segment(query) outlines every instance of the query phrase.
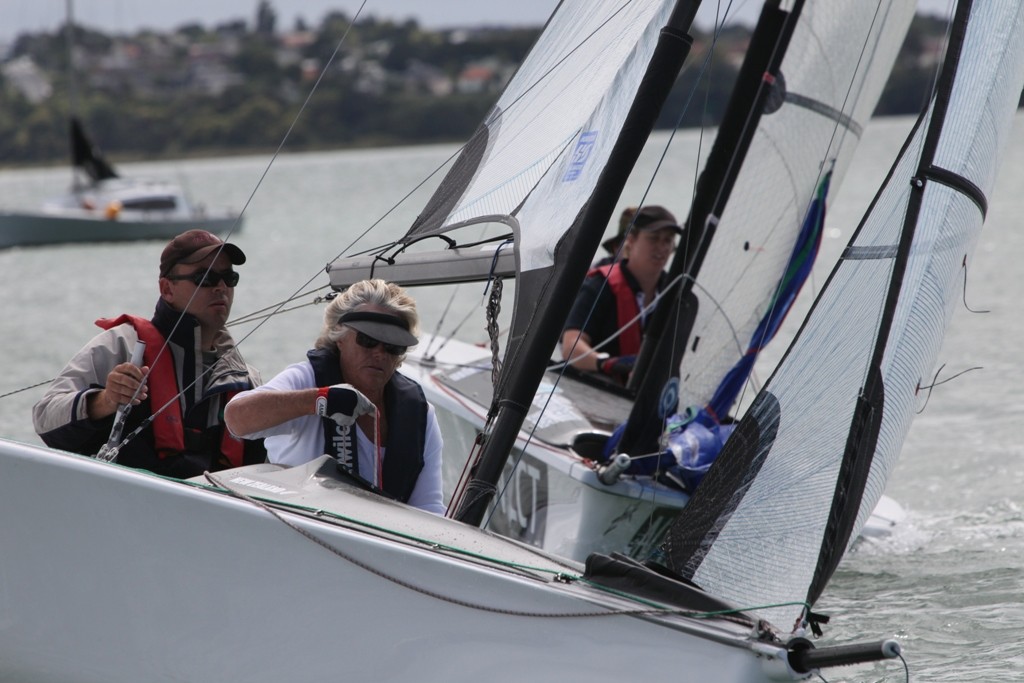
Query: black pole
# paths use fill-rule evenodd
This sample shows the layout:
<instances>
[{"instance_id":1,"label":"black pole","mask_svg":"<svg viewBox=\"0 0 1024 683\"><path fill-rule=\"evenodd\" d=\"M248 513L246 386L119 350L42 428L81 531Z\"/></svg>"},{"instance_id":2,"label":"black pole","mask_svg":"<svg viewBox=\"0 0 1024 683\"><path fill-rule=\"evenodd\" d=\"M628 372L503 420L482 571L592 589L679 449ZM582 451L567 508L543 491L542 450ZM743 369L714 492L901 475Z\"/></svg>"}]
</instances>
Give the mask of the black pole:
<instances>
[{"instance_id":1,"label":"black pole","mask_svg":"<svg viewBox=\"0 0 1024 683\"><path fill-rule=\"evenodd\" d=\"M538 310L531 324L531 329L504 368L506 390L498 399L493 428L486 436L478 468L469 484L455 519L479 526L494 495L501 474L547 366L552 351L558 340L574 299L565 293L577 292L585 277L622 190L649 135L690 49L693 40L688 34L701 0L679 0L661 34L622 129L592 194L559 249L559 266L535 286L521 279L520 287L538 290L516 295L521 300L538 302Z\"/></svg>"},{"instance_id":2,"label":"black pole","mask_svg":"<svg viewBox=\"0 0 1024 683\"><path fill-rule=\"evenodd\" d=\"M898 642L892 639L869 643L859 643L817 648L806 639L798 638L786 645L789 651L788 660L794 671L801 674L809 673L817 669L877 661L898 657L901 653L901 648Z\"/></svg>"},{"instance_id":3,"label":"black pole","mask_svg":"<svg viewBox=\"0 0 1024 683\"><path fill-rule=\"evenodd\" d=\"M668 279L674 281L684 274L688 275L670 289L655 312L645 335L629 387L637 396L618 448L620 452L639 454L657 451L663 418L659 410L663 388L676 371L686 350L680 345L688 342L697 312L697 302L693 292L693 286L716 232L717 221L723 212L776 82L780 78L779 70L804 2L799 0L790 11L781 10L776 0L764 6L720 126L718 135L698 182L685 236L670 265Z\"/></svg>"}]
</instances>

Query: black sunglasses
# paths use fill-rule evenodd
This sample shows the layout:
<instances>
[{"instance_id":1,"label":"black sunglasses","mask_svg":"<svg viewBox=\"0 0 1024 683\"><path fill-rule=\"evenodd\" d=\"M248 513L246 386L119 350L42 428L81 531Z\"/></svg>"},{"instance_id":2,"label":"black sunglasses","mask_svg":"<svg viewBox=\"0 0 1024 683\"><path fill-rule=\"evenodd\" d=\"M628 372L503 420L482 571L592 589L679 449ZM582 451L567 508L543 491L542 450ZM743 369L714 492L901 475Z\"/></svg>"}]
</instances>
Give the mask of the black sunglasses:
<instances>
[{"instance_id":1,"label":"black sunglasses","mask_svg":"<svg viewBox=\"0 0 1024 683\"><path fill-rule=\"evenodd\" d=\"M191 282L198 287L216 287L222 280L229 287L235 287L239 280L239 274L234 271L199 271L189 275L168 275L166 278L173 281L187 281Z\"/></svg>"},{"instance_id":2,"label":"black sunglasses","mask_svg":"<svg viewBox=\"0 0 1024 683\"><path fill-rule=\"evenodd\" d=\"M397 356L404 354L409 347L390 344L382 342L367 335L357 330L356 341L359 346L368 349L374 349L379 345L383 346L384 351L390 355Z\"/></svg>"}]
</instances>

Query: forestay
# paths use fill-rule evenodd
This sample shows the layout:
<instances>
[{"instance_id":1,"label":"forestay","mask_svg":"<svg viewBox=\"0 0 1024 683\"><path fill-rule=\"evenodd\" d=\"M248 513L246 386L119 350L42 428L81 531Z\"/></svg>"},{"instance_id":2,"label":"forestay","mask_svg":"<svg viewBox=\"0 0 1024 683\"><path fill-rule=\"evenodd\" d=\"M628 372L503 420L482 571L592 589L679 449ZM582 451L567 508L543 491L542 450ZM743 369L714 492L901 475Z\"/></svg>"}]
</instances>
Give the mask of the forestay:
<instances>
[{"instance_id":1,"label":"forestay","mask_svg":"<svg viewBox=\"0 0 1024 683\"><path fill-rule=\"evenodd\" d=\"M923 402L950 314L963 286L963 268L982 227L984 211L1024 81L1024 7L1016 0L986 0L958 8L951 44L936 98L915 130L791 348L669 534L666 549L671 566L707 590L744 606L789 604L759 611L777 625L793 624L818 597L835 568L881 495L912 419ZM967 27L962 52L958 39Z\"/></svg>"}]
</instances>

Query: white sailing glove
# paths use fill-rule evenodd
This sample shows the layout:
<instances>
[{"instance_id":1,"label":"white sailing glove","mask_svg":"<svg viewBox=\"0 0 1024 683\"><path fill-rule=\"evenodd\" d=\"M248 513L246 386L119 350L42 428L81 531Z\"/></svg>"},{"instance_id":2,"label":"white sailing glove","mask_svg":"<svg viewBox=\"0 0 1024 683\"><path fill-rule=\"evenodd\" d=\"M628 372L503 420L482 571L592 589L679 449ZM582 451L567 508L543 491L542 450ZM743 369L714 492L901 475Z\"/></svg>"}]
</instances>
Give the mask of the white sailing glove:
<instances>
[{"instance_id":1,"label":"white sailing glove","mask_svg":"<svg viewBox=\"0 0 1024 683\"><path fill-rule=\"evenodd\" d=\"M364 395L349 384L339 384L328 387L321 387L318 392L315 405L315 413L322 417L334 420L339 426L351 426L359 416L366 414L373 414L375 410L374 404Z\"/></svg>"}]
</instances>

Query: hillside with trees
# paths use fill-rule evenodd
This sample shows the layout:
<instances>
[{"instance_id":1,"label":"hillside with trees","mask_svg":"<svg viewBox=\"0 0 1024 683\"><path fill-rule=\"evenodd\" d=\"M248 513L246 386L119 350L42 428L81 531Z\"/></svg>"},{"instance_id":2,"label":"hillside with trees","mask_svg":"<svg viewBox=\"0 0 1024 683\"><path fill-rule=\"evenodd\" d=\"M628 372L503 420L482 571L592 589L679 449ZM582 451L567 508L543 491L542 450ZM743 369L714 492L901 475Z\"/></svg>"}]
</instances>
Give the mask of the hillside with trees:
<instances>
[{"instance_id":1,"label":"hillside with trees","mask_svg":"<svg viewBox=\"0 0 1024 683\"><path fill-rule=\"evenodd\" d=\"M274 149L295 121L286 149L291 151L463 140L471 134L536 38L539 29L497 27L427 30L414 21L394 22L371 17L352 24L347 14L330 13L315 27L300 21L286 30L279 27L271 1L262 0L252 21L239 20L212 27L188 24L166 33L145 31L130 35L110 35L79 24L52 32L19 35L0 65L0 164L51 163L67 159L68 111L76 110L95 140L115 159L217 155ZM697 95L681 120L684 126L714 125L722 114L749 38L749 29L737 25L721 32L705 74L686 68L671 96L658 126L673 126L695 87ZM876 112L884 116L918 112L934 75L946 28L946 20L917 16ZM696 32L692 65L711 44L711 35ZM73 31L72 50L68 49L67 31Z\"/></svg>"}]
</instances>

